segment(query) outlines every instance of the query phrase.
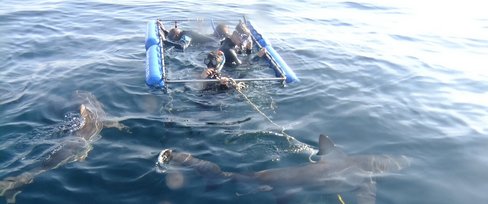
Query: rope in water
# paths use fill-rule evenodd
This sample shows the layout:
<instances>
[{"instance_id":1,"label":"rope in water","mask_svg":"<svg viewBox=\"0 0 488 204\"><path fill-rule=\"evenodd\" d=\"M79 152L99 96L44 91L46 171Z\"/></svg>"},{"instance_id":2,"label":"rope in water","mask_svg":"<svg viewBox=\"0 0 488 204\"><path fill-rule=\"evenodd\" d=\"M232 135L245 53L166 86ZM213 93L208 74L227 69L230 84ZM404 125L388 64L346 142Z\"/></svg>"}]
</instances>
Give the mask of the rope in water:
<instances>
[{"instance_id":1,"label":"rope in water","mask_svg":"<svg viewBox=\"0 0 488 204\"><path fill-rule=\"evenodd\" d=\"M234 79L230 78L230 84L235 88L238 93L242 95L251 106L260 114L272 124L281 129L281 132L285 135L290 136L284 132L285 130L285 128L277 124L273 121L263 112L245 95L242 91L247 86L243 83L245 82L236 82Z\"/></svg>"},{"instance_id":2,"label":"rope in water","mask_svg":"<svg viewBox=\"0 0 488 204\"><path fill-rule=\"evenodd\" d=\"M268 117L265 113L260 110L258 106L251 101L242 91L243 89L247 87L245 83L243 82L236 82L233 78L221 77L218 73L213 76L222 82L220 83L224 83L231 86L232 87L241 95L245 98L246 102L249 104L260 114L272 124L281 129L281 133L287 137L291 137L291 136L284 132L285 128L277 124ZM344 200L340 194L337 194L338 198L338 200L341 204L345 204ZM310 159L309 157L310 161L313 161Z\"/></svg>"},{"instance_id":3,"label":"rope in water","mask_svg":"<svg viewBox=\"0 0 488 204\"><path fill-rule=\"evenodd\" d=\"M245 98L246 102L252 106L255 110L272 124L277 127L280 128L280 132L284 135L289 139L293 137L286 133L284 127L277 124L268 117L265 113L260 110L258 106L251 101L242 91L242 90L246 88L246 84L243 82L236 82L233 78L227 77L221 77L219 72L217 72L209 77L218 79L221 83L234 88L239 94ZM160 35L160 47L163 48L162 42L165 40L164 27L160 19L156 22L158 23L158 31ZM167 106L171 104L169 111L171 112L172 108L172 103L173 99L170 94L170 101L165 105ZM199 18L194 19L185 19L188 21L203 21L206 19ZM342 204L345 204L340 194L337 194L339 202ZM309 159L311 163L316 163L311 158L312 155L310 155ZM177 27L177 20L172 20L175 21L175 27ZM164 79L167 73L163 73L163 77ZM161 48L161 55L164 51ZM164 57L161 63L164 64ZM178 20L179 21L185 21L186 20ZM285 75L281 72L282 76Z\"/></svg>"},{"instance_id":4,"label":"rope in water","mask_svg":"<svg viewBox=\"0 0 488 204\"><path fill-rule=\"evenodd\" d=\"M236 82L233 78L227 77L222 77L217 73L212 76L219 80L220 80L221 83L225 84L229 87L233 87L241 96L243 96L247 103L251 105L255 110L272 124L279 128L280 128L282 134L286 136L291 137L291 136L284 132L285 128L277 124L268 117L265 113L260 110L258 106L251 101L251 100L241 91L247 87L245 83L243 82Z\"/></svg>"},{"instance_id":5,"label":"rope in water","mask_svg":"<svg viewBox=\"0 0 488 204\"><path fill-rule=\"evenodd\" d=\"M345 203L343 200L341 195L339 194L337 194L339 202L342 204L346 204Z\"/></svg>"}]
</instances>

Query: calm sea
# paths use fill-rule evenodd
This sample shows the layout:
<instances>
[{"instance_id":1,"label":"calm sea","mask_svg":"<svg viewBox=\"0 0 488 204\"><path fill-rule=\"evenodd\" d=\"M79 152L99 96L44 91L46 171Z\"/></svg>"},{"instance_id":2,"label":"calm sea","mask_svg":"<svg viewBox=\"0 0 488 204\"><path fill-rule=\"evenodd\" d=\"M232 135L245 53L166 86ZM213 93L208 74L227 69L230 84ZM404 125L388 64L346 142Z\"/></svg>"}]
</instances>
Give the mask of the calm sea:
<instances>
[{"instance_id":1,"label":"calm sea","mask_svg":"<svg viewBox=\"0 0 488 204\"><path fill-rule=\"evenodd\" d=\"M488 203L488 71L488 19L485 5L476 1L453 1L445 2L368 0L364 1L242 1L238 3L223 1L144 1L2 0L0 10L0 180L20 174L43 159L58 142L68 135L70 119L76 116L79 104L72 96L77 89L93 93L103 105L108 115L129 127L125 132L111 127L103 129L85 161L69 163L40 175L17 196L17 203L240 203L274 203L273 193L265 192L237 196L231 183L213 190L206 190L206 181L193 171L183 171L184 185L177 189L168 188L165 175L155 171L156 156L162 148L171 148L192 153L195 157L215 162L227 171L248 172L272 168L302 165L307 162L309 154L316 151L318 134L327 134L348 154L379 154L406 155L412 159L412 165L403 171L385 175L377 179L377 203ZM284 86L278 83L250 83L244 93L274 124L263 117L236 91L202 91L193 84L174 85L165 91L151 89L145 85L145 56L144 42L147 21L158 19L213 19L232 25L244 14L257 25L302 81ZM206 50L195 49L187 54L172 52L169 59L175 75L192 75L203 67L202 59ZM302 191L292 198L293 203L339 203L336 194L312 194ZM207 21L180 21L180 27L205 33L211 31ZM351 192L341 193L345 203L355 203L355 194ZM236 72L252 74L254 70L243 67ZM288 140L281 131L281 126L293 138Z\"/></svg>"}]
</instances>

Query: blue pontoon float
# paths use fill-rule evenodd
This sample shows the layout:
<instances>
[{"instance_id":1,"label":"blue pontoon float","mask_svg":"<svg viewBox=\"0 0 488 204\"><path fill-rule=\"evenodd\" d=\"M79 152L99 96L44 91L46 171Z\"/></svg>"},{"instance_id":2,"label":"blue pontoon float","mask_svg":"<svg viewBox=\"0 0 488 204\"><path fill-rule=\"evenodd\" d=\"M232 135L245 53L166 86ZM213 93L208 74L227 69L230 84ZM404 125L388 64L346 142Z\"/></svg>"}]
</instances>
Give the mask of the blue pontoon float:
<instances>
[{"instance_id":1,"label":"blue pontoon float","mask_svg":"<svg viewBox=\"0 0 488 204\"><path fill-rule=\"evenodd\" d=\"M179 80L167 79L167 67L165 66L164 57L166 46L164 42L166 42L162 20L154 20L147 23L147 27L145 44L146 54L146 84L151 87L160 88L165 88L170 83L199 82L218 81L215 79L201 79ZM265 48L267 52L265 57L268 62L270 67L274 70L276 78L253 78L233 79L236 81L281 81L284 83L289 83L298 82L299 80L294 72L276 51L268 40L263 37L263 36L250 21L245 18L243 20L251 32L252 37L254 44L261 48Z\"/></svg>"}]
</instances>

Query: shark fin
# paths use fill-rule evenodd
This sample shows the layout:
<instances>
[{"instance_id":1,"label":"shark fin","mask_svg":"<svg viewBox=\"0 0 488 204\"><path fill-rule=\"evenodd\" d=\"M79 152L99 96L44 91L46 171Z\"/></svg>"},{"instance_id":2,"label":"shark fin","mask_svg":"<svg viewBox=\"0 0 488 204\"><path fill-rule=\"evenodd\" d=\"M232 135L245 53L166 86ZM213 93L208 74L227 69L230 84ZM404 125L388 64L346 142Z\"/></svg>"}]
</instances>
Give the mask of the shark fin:
<instances>
[{"instance_id":1,"label":"shark fin","mask_svg":"<svg viewBox=\"0 0 488 204\"><path fill-rule=\"evenodd\" d=\"M212 178L214 179L208 179L206 184L205 191L206 192L217 190L219 188L220 188L226 183L232 180L232 173L225 172L221 172L215 177ZM219 171L221 170L219 169L218 169Z\"/></svg>"},{"instance_id":2,"label":"shark fin","mask_svg":"<svg viewBox=\"0 0 488 204\"><path fill-rule=\"evenodd\" d=\"M4 196L5 196L6 200L7 203L10 204L15 204L16 202L16 196L22 192L18 190L10 190L6 192Z\"/></svg>"},{"instance_id":3,"label":"shark fin","mask_svg":"<svg viewBox=\"0 0 488 204\"><path fill-rule=\"evenodd\" d=\"M319 153L318 151L317 155L324 155L330 153L335 147L335 146L331 139L326 136L322 134L319 137Z\"/></svg>"},{"instance_id":4,"label":"shark fin","mask_svg":"<svg viewBox=\"0 0 488 204\"><path fill-rule=\"evenodd\" d=\"M242 193L236 192L237 197L238 196L242 196L250 194L253 194L259 192L268 192L273 190L273 187L272 187L268 185L263 185L259 186L244 193Z\"/></svg>"},{"instance_id":5,"label":"shark fin","mask_svg":"<svg viewBox=\"0 0 488 204\"><path fill-rule=\"evenodd\" d=\"M121 131L124 131L128 133L132 133L130 132L130 128L128 127L116 120L107 120L103 121L103 123L104 127L109 128L115 128Z\"/></svg>"},{"instance_id":6,"label":"shark fin","mask_svg":"<svg viewBox=\"0 0 488 204\"><path fill-rule=\"evenodd\" d=\"M17 202L16 201L16 196L21 193L20 188L21 187L27 184L28 184L32 183L35 176L43 172L42 168L41 170L37 170L32 172L25 172L15 177L9 177L2 181L0 181L0 196L1 196L5 197L6 201L8 204Z\"/></svg>"},{"instance_id":7,"label":"shark fin","mask_svg":"<svg viewBox=\"0 0 488 204\"><path fill-rule=\"evenodd\" d=\"M370 182L365 183L358 188L356 195L358 204L375 204L376 202L376 182L372 180L370 180Z\"/></svg>"},{"instance_id":8,"label":"shark fin","mask_svg":"<svg viewBox=\"0 0 488 204\"><path fill-rule=\"evenodd\" d=\"M272 187L268 185L263 185L258 187L258 191L263 192L268 192L273 190L273 187Z\"/></svg>"},{"instance_id":9,"label":"shark fin","mask_svg":"<svg viewBox=\"0 0 488 204\"><path fill-rule=\"evenodd\" d=\"M87 109L85 105L83 104L81 104L80 107L80 113L83 117L86 113Z\"/></svg>"}]
</instances>

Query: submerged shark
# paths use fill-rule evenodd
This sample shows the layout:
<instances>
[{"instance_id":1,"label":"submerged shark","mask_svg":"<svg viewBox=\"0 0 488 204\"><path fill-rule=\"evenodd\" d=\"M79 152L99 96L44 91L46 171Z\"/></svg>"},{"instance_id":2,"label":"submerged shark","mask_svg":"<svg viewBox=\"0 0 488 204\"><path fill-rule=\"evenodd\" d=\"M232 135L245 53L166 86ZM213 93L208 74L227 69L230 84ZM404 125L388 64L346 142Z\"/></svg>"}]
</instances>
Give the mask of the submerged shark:
<instances>
[{"instance_id":1,"label":"submerged shark","mask_svg":"<svg viewBox=\"0 0 488 204\"><path fill-rule=\"evenodd\" d=\"M193 157L188 153L179 153L169 149L165 149L160 152L156 164L159 170L165 171L169 167L185 167L193 169L206 178L210 180L215 180L219 183L232 181L252 189L249 193L261 192L265 191L274 193L277 197L277 203L286 203L292 195L303 190L329 194L330 193L339 193L353 191L356 193L357 203L362 204L374 204L376 201L376 185L374 178L388 172L402 170L410 165L409 159L405 156L371 155L347 155L339 148L326 136L320 134L319 141L319 152L320 160L314 163L308 163L302 166L278 168L246 173L226 172L221 170L218 165L209 161L197 159Z\"/></svg>"},{"instance_id":2,"label":"submerged shark","mask_svg":"<svg viewBox=\"0 0 488 204\"><path fill-rule=\"evenodd\" d=\"M79 110L79 125L73 127L72 135L68 136L63 142L56 146L37 167L29 171L13 177L6 178L0 182L0 196L4 196L8 203L15 203L15 198L21 191L21 187L32 182L36 176L44 172L58 167L71 162L84 160L92 148L92 142L96 140L99 134L104 126L115 127L121 129L126 127L115 121L110 121L106 120L106 114L102 108L102 104L98 101L94 95L88 92L77 91L75 95L82 101Z\"/></svg>"}]
</instances>

